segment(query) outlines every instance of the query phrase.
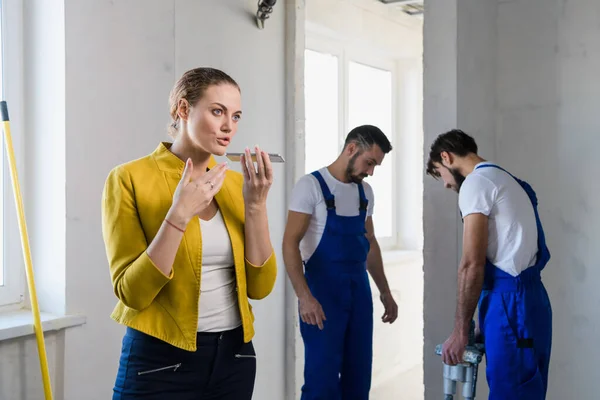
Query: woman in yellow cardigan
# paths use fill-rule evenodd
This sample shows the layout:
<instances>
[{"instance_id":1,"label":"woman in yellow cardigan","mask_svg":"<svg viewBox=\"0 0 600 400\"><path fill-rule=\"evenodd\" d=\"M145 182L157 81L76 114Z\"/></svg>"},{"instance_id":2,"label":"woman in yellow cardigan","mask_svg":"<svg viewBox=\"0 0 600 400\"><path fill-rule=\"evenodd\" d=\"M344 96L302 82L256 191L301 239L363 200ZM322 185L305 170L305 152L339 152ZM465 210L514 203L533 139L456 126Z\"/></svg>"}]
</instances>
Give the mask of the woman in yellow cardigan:
<instances>
[{"instance_id":1,"label":"woman in yellow cardigan","mask_svg":"<svg viewBox=\"0 0 600 400\"><path fill-rule=\"evenodd\" d=\"M224 72L210 68L196 68L185 73L173 88L170 97L172 143L160 143L154 152L144 157L116 167L110 172L104 187L102 209L103 234L115 294L119 300L111 317L127 326L112 400L141 399L251 400L256 370L256 357L252 342L254 317L248 299L263 299L273 290L277 272L275 258L270 240L266 206L267 194L274 178L268 155L256 147L256 167L247 148L241 161L243 174L228 170L226 163L216 165L213 155L223 155L234 136L242 113L240 89L236 82Z\"/></svg>"}]
</instances>

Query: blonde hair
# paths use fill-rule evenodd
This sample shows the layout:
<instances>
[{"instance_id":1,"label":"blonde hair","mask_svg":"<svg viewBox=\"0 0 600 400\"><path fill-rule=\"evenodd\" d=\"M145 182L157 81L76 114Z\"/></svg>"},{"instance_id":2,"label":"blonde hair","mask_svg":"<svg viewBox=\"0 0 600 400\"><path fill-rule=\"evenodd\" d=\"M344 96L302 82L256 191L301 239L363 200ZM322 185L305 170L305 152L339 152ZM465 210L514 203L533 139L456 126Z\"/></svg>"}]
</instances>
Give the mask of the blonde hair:
<instances>
[{"instance_id":1,"label":"blonde hair","mask_svg":"<svg viewBox=\"0 0 600 400\"><path fill-rule=\"evenodd\" d=\"M170 115L172 120L168 127L168 133L173 138L177 137L180 121L178 114L178 107L181 99L185 99L189 103L190 107L195 105L203 96L207 88L213 85L226 84L231 84L241 91L239 86L236 81L223 71L217 69L206 67L200 67L188 71L184 73L171 90L169 98Z\"/></svg>"}]
</instances>

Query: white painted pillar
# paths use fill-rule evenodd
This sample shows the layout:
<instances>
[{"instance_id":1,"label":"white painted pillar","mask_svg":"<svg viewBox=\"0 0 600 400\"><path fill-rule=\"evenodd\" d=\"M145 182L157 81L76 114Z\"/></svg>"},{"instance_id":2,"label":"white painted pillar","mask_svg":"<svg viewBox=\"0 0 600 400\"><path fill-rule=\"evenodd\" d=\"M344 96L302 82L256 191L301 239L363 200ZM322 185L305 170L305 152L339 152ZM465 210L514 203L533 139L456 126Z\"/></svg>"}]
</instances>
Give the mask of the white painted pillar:
<instances>
[{"instance_id":1,"label":"white painted pillar","mask_svg":"<svg viewBox=\"0 0 600 400\"><path fill-rule=\"evenodd\" d=\"M286 201L288 204L295 182L304 174L305 160L304 150L305 122L304 91L304 61L305 39L305 0L285 0L286 16L285 20L286 48L286 154L287 163L286 172ZM299 399L301 386L303 382L304 349L299 330L299 320L296 295L283 267L280 273L285 275L285 357L286 379L285 389L286 399Z\"/></svg>"}]
</instances>

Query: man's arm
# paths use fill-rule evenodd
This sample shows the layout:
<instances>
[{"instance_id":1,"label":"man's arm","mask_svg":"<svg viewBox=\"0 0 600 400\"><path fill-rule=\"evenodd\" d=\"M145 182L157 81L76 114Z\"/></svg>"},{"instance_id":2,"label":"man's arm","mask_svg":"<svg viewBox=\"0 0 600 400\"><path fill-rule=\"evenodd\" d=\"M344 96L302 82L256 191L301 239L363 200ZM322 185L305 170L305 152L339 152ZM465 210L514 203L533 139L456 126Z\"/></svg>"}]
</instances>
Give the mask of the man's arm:
<instances>
[{"instance_id":1,"label":"man's arm","mask_svg":"<svg viewBox=\"0 0 600 400\"><path fill-rule=\"evenodd\" d=\"M487 250L488 238L488 218L485 214L475 213L467 216L464 220L463 245L463 253L458 272L458 296L456 313L455 318L455 331L461 335L468 335L470 324L480 296L483 284Z\"/></svg>"},{"instance_id":2,"label":"man's arm","mask_svg":"<svg viewBox=\"0 0 600 400\"><path fill-rule=\"evenodd\" d=\"M295 292L299 300L300 316L303 322L309 324L318 326L321 330L324 328L323 321L326 320L322 307L318 301L312 294L308 286L304 276L303 265L299 245L306 232L312 215L293 211L289 211L286 227L283 240L283 256L286 269Z\"/></svg>"},{"instance_id":3,"label":"man's arm","mask_svg":"<svg viewBox=\"0 0 600 400\"><path fill-rule=\"evenodd\" d=\"M384 306L385 311L381 321L393 323L396 320L398 311L397 306L392 296L384 270L381 252L374 231L374 227L372 217L368 216L366 222L366 236L370 244L370 250L367 256L367 269L377 286L380 293L380 298Z\"/></svg>"},{"instance_id":4,"label":"man's arm","mask_svg":"<svg viewBox=\"0 0 600 400\"><path fill-rule=\"evenodd\" d=\"M310 295L310 291L306 282L303 271L303 265L299 245L307 230L311 219L311 215L293 211L289 211L288 217L283 239L282 248L284 262L287 272L296 294L299 299Z\"/></svg>"},{"instance_id":5,"label":"man's arm","mask_svg":"<svg viewBox=\"0 0 600 400\"><path fill-rule=\"evenodd\" d=\"M374 227L372 218L370 215L366 220L366 236L370 244L370 250L367 257L367 269L378 288L380 294L389 293L390 289L385 275L380 247L379 246L374 231Z\"/></svg>"}]
</instances>

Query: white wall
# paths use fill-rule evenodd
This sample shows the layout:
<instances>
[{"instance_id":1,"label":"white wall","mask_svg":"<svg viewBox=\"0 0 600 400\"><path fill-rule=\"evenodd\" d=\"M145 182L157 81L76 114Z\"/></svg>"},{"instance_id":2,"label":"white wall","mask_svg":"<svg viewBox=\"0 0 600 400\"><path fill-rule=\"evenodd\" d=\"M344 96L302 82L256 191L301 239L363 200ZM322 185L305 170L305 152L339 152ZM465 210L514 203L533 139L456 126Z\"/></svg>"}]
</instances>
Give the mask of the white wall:
<instances>
[{"instance_id":1,"label":"white wall","mask_svg":"<svg viewBox=\"0 0 600 400\"><path fill-rule=\"evenodd\" d=\"M439 133L457 126L474 134L484 157L495 160L532 184L538 194L540 211L552 257L543 275L554 309L554 334L548 399L596 398L594 366L598 351L593 339L600 323L595 307L600 299L594 284L599 275L595 268L599 254L594 244L598 238L599 208L594 206L600 188L592 182L600 170L593 153L600 143L596 122L600 84L596 78L600 65L600 4L592 0L554 2L514 0L427 0L425 20L425 148ZM441 398L441 361L432 352L433 346L446 338L451 329L454 309L456 270L462 228L456 213L456 195L443 189L441 184L425 176L425 372L426 400ZM482 364L477 397L488 397Z\"/></svg>"},{"instance_id":2,"label":"white wall","mask_svg":"<svg viewBox=\"0 0 600 400\"><path fill-rule=\"evenodd\" d=\"M0 342L0 400L38 400L44 398L41 373L35 337L22 338ZM58 400L64 398L64 340L65 336L63 332L47 334L45 338L46 350L54 398Z\"/></svg>"},{"instance_id":3,"label":"white wall","mask_svg":"<svg viewBox=\"0 0 600 400\"><path fill-rule=\"evenodd\" d=\"M27 126L28 156L26 178L29 196L26 201L29 213L38 221L31 224L37 278L41 288L40 303L55 312L60 311L60 297L45 291L55 278L67 313L87 315L87 325L49 336L46 342L56 399L105 399L111 396L124 329L108 317L116 301L112 291L101 232L100 196L107 173L115 165L151 152L161 140L167 140L168 94L176 79L188 68L208 65L227 70L241 85L244 117L231 149L259 144L269 151L283 153L285 145L284 29L285 3L278 3L264 30L258 29L253 18L256 8L255 0L221 0L217 2L200 2L192 0L83 1L77 0L52 1L25 0L27 49L27 104L31 105ZM268 299L255 303L258 368L255 399L278 400L284 398L284 273L282 265L276 288ZM0 346L0 399L38 399L43 397L34 338L2 342ZM272 239L279 259L285 209L285 182L283 168L275 166L276 177L268 204ZM42 3L57 18L41 20ZM66 245L53 249L47 243L59 244L62 238ZM48 209L45 201L49 196L53 206Z\"/></svg>"}]
</instances>

